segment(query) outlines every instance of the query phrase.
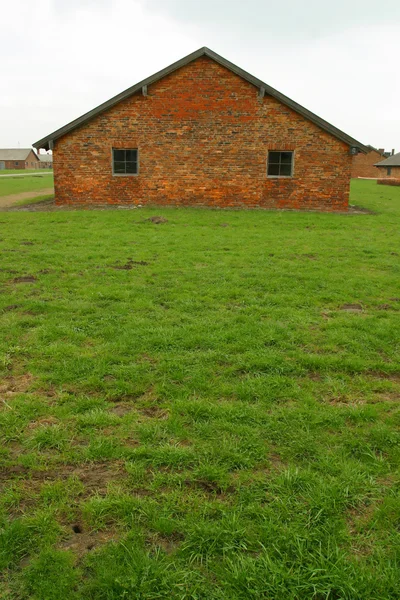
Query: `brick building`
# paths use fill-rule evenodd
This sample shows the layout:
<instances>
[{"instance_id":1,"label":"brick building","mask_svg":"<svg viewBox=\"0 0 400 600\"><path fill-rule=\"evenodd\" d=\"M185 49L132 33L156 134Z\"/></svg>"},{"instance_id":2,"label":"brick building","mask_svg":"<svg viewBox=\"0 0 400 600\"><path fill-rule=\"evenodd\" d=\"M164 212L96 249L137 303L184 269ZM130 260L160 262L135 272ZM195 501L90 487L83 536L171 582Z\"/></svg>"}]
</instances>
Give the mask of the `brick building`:
<instances>
[{"instance_id":1,"label":"brick building","mask_svg":"<svg viewBox=\"0 0 400 600\"><path fill-rule=\"evenodd\" d=\"M52 169L53 165L53 158L52 154L48 153L39 153L38 158L39 156L39 163L38 168L47 169Z\"/></svg>"},{"instance_id":2,"label":"brick building","mask_svg":"<svg viewBox=\"0 0 400 600\"><path fill-rule=\"evenodd\" d=\"M330 124L207 48L203 48L125 91L86 114L35 143L35 148L53 149L56 203L61 204L136 204L282 208L331 210L347 210L352 157L355 152L369 152L366 147Z\"/></svg>"},{"instance_id":3,"label":"brick building","mask_svg":"<svg viewBox=\"0 0 400 600\"><path fill-rule=\"evenodd\" d=\"M374 165L388 156L383 149L377 149L369 145L367 146L368 154L360 153L353 156L352 162L351 177L354 178L372 178L376 179L380 177L379 169Z\"/></svg>"},{"instance_id":4,"label":"brick building","mask_svg":"<svg viewBox=\"0 0 400 600\"><path fill-rule=\"evenodd\" d=\"M384 160L377 163L376 166L379 172L379 178L386 181L391 179L396 181L393 182L396 184L400 184L400 152L396 154L394 150L390 156Z\"/></svg>"},{"instance_id":5,"label":"brick building","mask_svg":"<svg viewBox=\"0 0 400 600\"><path fill-rule=\"evenodd\" d=\"M30 148L19 149L0 149L0 170L9 169L17 170L26 169L34 169L38 168L39 159L37 154Z\"/></svg>"}]
</instances>

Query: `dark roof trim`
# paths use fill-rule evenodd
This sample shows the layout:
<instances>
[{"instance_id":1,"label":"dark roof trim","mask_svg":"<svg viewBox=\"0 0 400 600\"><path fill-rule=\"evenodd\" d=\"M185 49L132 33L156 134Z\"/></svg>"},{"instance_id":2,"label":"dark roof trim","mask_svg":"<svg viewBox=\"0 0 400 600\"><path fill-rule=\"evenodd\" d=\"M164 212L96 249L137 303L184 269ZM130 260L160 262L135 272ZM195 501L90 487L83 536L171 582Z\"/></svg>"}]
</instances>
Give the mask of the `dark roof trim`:
<instances>
[{"instance_id":1,"label":"dark roof trim","mask_svg":"<svg viewBox=\"0 0 400 600\"><path fill-rule=\"evenodd\" d=\"M400 152L398 153L390 156L384 160L375 164L374 166L381 167L391 167L400 166Z\"/></svg>"},{"instance_id":2,"label":"dark roof trim","mask_svg":"<svg viewBox=\"0 0 400 600\"><path fill-rule=\"evenodd\" d=\"M203 56L207 56L228 69L261 90L261 94L268 94L281 102L321 128L350 146L355 147L367 154L369 149L364 145L284 95L265 83L235 65L206 47L203 47L144 80L131 87L85 114L33 144L34 148L42 148L49 149L52 142L71 131L125 99L142 90L178 69Z\"/></svg>"}]
</instances>

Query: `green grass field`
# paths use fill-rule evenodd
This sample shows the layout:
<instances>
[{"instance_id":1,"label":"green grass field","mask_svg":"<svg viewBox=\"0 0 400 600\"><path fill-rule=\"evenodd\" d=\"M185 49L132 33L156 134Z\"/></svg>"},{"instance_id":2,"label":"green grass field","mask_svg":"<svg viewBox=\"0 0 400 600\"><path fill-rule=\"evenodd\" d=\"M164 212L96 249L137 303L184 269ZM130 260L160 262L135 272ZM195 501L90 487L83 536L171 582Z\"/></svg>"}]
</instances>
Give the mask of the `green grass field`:
<instances>
[{"instance_id":1,"label":"green grass field","mask_svg":"<svg viewBox=\"0 0 400 600\"><path fill-rule=\"evenodd\" d=\"M19 169L2 169L4 170L0 170L0 177L4 175L23 175L27 173L40 174L53 173L52 169L23 169L25 170Z\"/></svg>"},{"instance_id":2,"label":"green grass field","mask_svg":"<svg viewBox=\"0 0 400 600\"><path fill-rule=\"evenodd\" d=\"M20 177L0 177L0 197L16 194L23 192L32 192L43 189L53 187L53 172L37 174Z\"/></svg>"},{"instance_id":3,"label":"green grass field","mask_svg":"<svg viewBox=\"0 0 400 600\"><path fill-rule=\"evenodd\" d=\"M0 379L1 484L0 598L8 600L257 599L378 600L399 598L400 520L400 247L400 189L360 180L353 183L352 203L372 209L376 214L345 215L264 211L218 211L195 209L155 209L1 214ZM157 225L147 219L160 214L168 220Z\"/></svg>"}]
</instances>

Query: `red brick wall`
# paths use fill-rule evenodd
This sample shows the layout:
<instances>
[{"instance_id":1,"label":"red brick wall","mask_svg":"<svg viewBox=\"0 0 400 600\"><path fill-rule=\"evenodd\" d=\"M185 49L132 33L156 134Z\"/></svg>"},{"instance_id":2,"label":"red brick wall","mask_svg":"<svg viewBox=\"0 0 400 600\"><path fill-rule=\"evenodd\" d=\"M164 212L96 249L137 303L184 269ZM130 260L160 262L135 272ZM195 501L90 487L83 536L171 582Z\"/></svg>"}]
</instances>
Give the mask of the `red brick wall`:
<instances>
[{"instance_id":1,"label":"red brick wall","mask_svg":"<svg viewBox=\"0 0 400 600\"><path fill-rule=\"evenodd\" d=\"M351 159L348 146L330 135L271 97L259 98L255 87L207 57L203 57L150 86L146 97L138 94L122 102L56 141L53 154L56 198L57 203L86 204L129 204L184 205L226 207L266 207L333 210L346 210L348 205ZM295 150L293 178L267 179L266 164L268 150ZM139 148L139 176L112 176L111 157L113 148Z\"/></svg>"},{"instance_id":2,"label":"red brick wall","mask_svg":"<svg viewBox=\"0 0 400 600\"><path fill-rule=\"evenodd\" d=\"M388 173L388 167L380 167L379 170L379 178L384 179L392 179L390 178L399 179L400 177L400 167L391 167L391 172L389 176Z\"/></svg>"},{"instance_id":3,"label":"red brick wall","mask_svg":"<svg viewBox=\"0 0 400 600\"><path fill-rule=\"evenodd\" d=\"M25 168L28 169L35 169L39 168L39 163L38 159L35 154L31 151L28 156L26 160L27 164L28 163Z\"/></svg>"},{"instance_id":4,"label":"red brick wall","mask_svg":"<svg viewBox=\"0 0 400 600\"><path fill-rule=\"evenodd\" d=\"M25 169L25 160L12 161L6 160L5 163L5 169L9 169L18 170ZM17 163L19 164L14 164Z\"/></svg>"},{"instance_id":5,"label":"red brick wall","mask_svg":"<svg viewBox=\"0 0 400 600\"><path fill-rule=\"evenodd\" d=\"M354 178L362 177L369 178L380 178L380 169L379 169L373 165L385 159L379 152L373 150L367 154L360 153L352 157L352 164L351 177Z\"/></svg>"}]
</instances>

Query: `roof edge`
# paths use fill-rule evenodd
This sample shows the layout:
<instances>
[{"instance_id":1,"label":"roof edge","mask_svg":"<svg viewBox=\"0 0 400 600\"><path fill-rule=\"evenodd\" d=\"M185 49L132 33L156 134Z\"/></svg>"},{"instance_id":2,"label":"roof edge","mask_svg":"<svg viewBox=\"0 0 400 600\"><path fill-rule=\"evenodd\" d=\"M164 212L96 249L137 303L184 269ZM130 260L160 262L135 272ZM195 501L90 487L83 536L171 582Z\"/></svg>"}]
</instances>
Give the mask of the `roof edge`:
<instances>
[{"instance_id":1,"label":"roof edge","mask_svg":"<svg viewBox=\"0 0 400 600\"><path fill-rule=\"evenodd\" d=\"M367 147L369 150L369 152L375 151L376 152L381 156L385 157L385 151L382 151L382 152L377 148L373 146L368 144Z\"/></svg>"},{"instance_id":2,"label":"roof edge","mask_svg":"<svg viewBox=\"0 0 400 600\"><path fill-rule=\"evenodd\" d=\"M385 159L374 164L374 166L383 168L386 167L400 167L400 152L385 158Z\"/></svg>"},{"instance_id":3,"label":"roof edge","mask_svg":"<svg viewBox=\"0 0 400 600\"><path fill-rule=\"evenodd\" d=\"M48 150L54 141L64 135L105 111L139 91L144 87L152 84L180 68L201 57L206 56L233 72L258 88L263 88L265 92L335 137L352 147L357 147L362 153L369 153L368 147L353 138L331 124L262 81L206 47L203 47L175 62L117 95L50 134L39 140L32 145L37 149L44 148Z\"/></svg>"},{"instance_id":4,"label":"roof edge","mask_svg":"<svg viewBox=\"0 0 400 600\"><path fill-rule=\"evenodd\" d=\"M28 157L30 152L33 152L38 159L38 155L34 148L30 147L28 148L0 148L0 152L3 151L16 151L20 152L25 151L24 158L17 157L13 158L3 159L1 160L20 160L24 160Z\"/></svg>"}]
</instances>

